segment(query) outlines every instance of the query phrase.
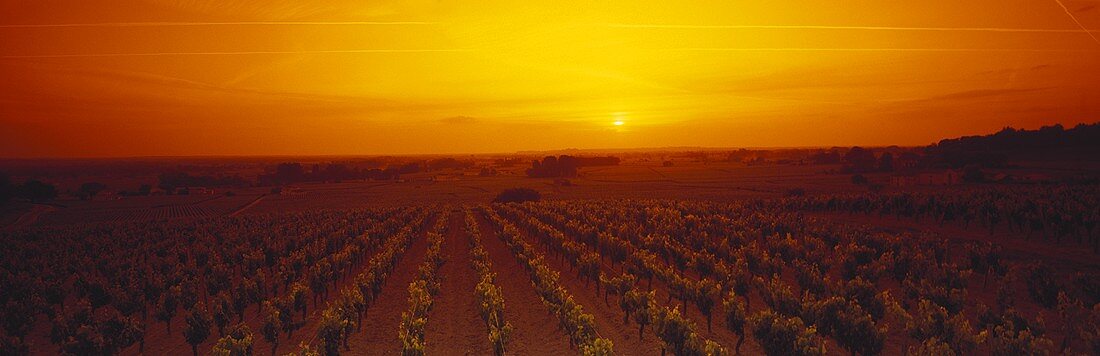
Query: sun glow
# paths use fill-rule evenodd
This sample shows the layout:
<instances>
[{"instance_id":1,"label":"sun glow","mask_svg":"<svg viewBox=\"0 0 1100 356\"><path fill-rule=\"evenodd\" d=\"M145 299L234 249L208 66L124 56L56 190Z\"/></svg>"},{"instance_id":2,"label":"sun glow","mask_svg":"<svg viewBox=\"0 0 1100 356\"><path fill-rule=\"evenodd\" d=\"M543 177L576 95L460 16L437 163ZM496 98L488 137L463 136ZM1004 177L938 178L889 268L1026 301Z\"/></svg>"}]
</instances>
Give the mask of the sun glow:
<instances>
[{"instance_id":1,"label":"sun glow","mask_svg":"<svg viewBox=\"0 0 1100 356\"><path fill-rule=\"evenodd\" d=\"M612 123L616 126L620 126L624 125L624 122L622 121L616 121Z\"/></svg>"}]
</instances>

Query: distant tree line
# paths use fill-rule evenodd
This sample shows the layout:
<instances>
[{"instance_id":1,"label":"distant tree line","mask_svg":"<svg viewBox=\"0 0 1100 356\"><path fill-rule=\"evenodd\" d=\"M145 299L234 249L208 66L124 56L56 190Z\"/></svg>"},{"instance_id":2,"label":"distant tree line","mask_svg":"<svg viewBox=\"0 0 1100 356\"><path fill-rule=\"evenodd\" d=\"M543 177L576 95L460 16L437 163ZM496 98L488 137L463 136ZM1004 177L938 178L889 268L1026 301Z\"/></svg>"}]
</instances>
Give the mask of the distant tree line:
<instances>
[{"instance_id":1,"label":"distant tree line","mask_svg":"<svg viewBox=\"0 0 1100 356\"><path fill-rule=\"evenodd\" d=\"M394 178L403 172L418 171L420 167L388 168L384 170L376 168L364 169L358 169L350 168L343 164L315 164L309 169L297 162L279 163L270 174L261 174L258 178L258 185L278 185L305 182L335 182L347 180L369 179L386 180Z\"/></svg>"},{"instance_id":2,"label":"distant tree line","mask_svg":"<svg viewBox=\"0 0 1100 356\"><path fill-rule=\"evenodd\" d=\"M458 169L465 169L474 167L475 163L473 161L463 160L448 157L446 158L440 158L427 161L426 165L429 170Z\"/></svg>"},{"instance_id":3,"label":"distant tree line","mask_svg":"<svg viewBox=\"0 0 1100 356\"><path fill-rule=\"evenodd\" d=\"M6 202L15 199L25 199L34 202L41 202L55 199L58 195L58 190L54 185L37 180L28 180L21 184L14 184L6 174L0 172L0 203Z\"/></svg>"},{"instance_id":4,"label":"distant tree line","mask_svg":"<svg viewBox=\"0 0 1100 356\"><path fill-rule=\"evenodd\" d=\"M233 187L245 187L249 185L248 181L238 176L215 176L193 175L182 172L175 172L173 173L164 173L158 176L158 187L170 193L175 192L178 188L197 187L210 188Z\"/></svg>"},{"instance_id":5,"label":"distant tree line","mask_svg":"<svg viewBox=\"0 0 1100 356\"><path fill-rule=\"evenodd\" d=\"M1094 160L1100 157L1100 122L1091 124L1080 124L1068 130L1061 125L1045 126L1037 130L1018 130L1008 126L995 134L980 136L969 136L952 139L945 139L936 144L926 147L924 151L930 165L947 168L958 168L974 165L985 167L999 167L1005 165L1010 158L1025 155L1035 156L1044 159L1059 159L1062 155L1071 154L1085 159Z\"/></svg>"},{"instance_id":6,"label":"distant tree line","mask_svg":"<svg viewBox=\"0 0 1100 356\"><path fill-rule=\"evenodd\" d=\"M281 163L274 167L271 173L259 175L257 184L262 185L277 185L307 182L336 182L348 180L390 180L397 179L404 174L411 174L426 171L449 169L463 169L473 167L475 163L451 158L440 158L431 160L393 163L383 168L354 168L342 163L320 164L314 164L308 168L303 164L296 162Z\"/></svg>"},{"instance_id":7,"label":"distant tree line","mask_svg":"<svg viewBox=\"0 0 1100 356\"><path fill-rule=\"evenodd\" d=\"M559 177L577 177L578 169L582 167L603 166L609 166L618 165L621 160L617 157L610 156L600 157L581 157L565 155L559 156L547 156L540 161L534 160L531 167L525 173L530 177L538 178Z\"/></svg>"},{"instance_id":8,"label":"distant tree line","mask_svg":"<svg viewBox=\"0 0 1100 356\"><path fill-rule=\"evenodd\" d=\"M895 171L894 154L891 152L885 152L876 157L873 150L857 146L851 148L843 157L840 163L843 163L843 171L851 173L890 172ZM901 154L905 159L915 163L921 158L913 152L905 152Z\"/></svg>"}]
</instances>

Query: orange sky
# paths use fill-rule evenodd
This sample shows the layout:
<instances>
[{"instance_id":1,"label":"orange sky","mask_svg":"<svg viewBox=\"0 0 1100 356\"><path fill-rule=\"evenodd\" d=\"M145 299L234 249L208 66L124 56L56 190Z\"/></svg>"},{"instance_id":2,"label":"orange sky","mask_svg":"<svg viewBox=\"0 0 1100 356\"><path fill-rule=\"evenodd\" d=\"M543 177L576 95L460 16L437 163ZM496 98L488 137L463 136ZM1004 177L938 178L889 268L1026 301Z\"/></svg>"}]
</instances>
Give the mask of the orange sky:
<instances>
[{"instance_id":1,"label":"orange sky","mask_svg":"<svg viewBox=\"0 0 1100 356\"><path fill-rule=\"evenodd\" d=\"M448 153L503 152L534 149L687 146L727 147L926 144L944 137L992 132L1006 125L1020 127L1100 121L1100 0L748 1L552 1L166 0L0 0L0 157L87 156Z\"/></svg>"}]
</instances>

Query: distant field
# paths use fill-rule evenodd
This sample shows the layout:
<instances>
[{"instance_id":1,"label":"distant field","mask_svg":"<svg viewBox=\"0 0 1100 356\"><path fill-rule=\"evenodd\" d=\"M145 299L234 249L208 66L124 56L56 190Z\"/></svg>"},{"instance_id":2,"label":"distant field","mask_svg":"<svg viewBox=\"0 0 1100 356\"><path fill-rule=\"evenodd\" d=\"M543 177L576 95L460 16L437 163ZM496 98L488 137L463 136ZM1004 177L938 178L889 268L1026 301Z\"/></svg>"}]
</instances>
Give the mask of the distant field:
<instances>
[{"instance_id":1,"label":"distant field","mask_svg":"<svg viewBox=\"0 0 1100 356\"><path fill-rule=\"evenodd\" d=\"M270 194L270 188L234 189L236 196L204 195L128 197L107 201L60 201L64 207L39 217L36 226L90 222L111 222L223 216L240 210L241 214L356 208L374 206L444 203L455 204L486 203L502 190L515 187L526 187L538 190L545 199L559 200L615 198L651 198L719 201L738 198L780 196L792 189L802 188L807 194L864 191L864 187L852 185L849 174L836 174L840 166L822 165L772 165L750 166L741 163L676 161L672 167L663 167L660 162L631 162L616 166L583 168L579 177L568 179L569 185L556 184L553 179L528 178L522 174L522 167L513 167L496 176L479 177L476 170L447 170L405 175L398 181L353 181L337 183L306 183L293 185L293 190L283 194ZM868 174L872 182L888 183L889 177L883 174ZM15 221L20 213L12 210L3 215L5 221ZM913 187L908 189L925 190L930 188Z\"/></svg>"}]
</instances>

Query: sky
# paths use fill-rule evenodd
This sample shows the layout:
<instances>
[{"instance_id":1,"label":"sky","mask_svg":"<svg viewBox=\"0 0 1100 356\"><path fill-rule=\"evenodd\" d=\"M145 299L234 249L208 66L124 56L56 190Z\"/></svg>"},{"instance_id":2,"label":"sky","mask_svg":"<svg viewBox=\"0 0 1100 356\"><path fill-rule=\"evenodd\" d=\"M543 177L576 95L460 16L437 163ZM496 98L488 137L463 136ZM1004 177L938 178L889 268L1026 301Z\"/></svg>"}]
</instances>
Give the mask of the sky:
<instances>
[{"instance_id":1,"label":"sky","mask_svg":"<svg viewBox=\"0 0 1100 356\"><path fill-rule=\"evenodd\" d=\"M570 148L705 147L784 147L874 145L926 145L942 138L994 132L1005 126L1031 128L1058 123L1068 126L1100 120L1100 0L738 1L587 1L133 0L0 0L0 157L124 157L129 156L489 153Z\"/></svg>"}]
</instances>

